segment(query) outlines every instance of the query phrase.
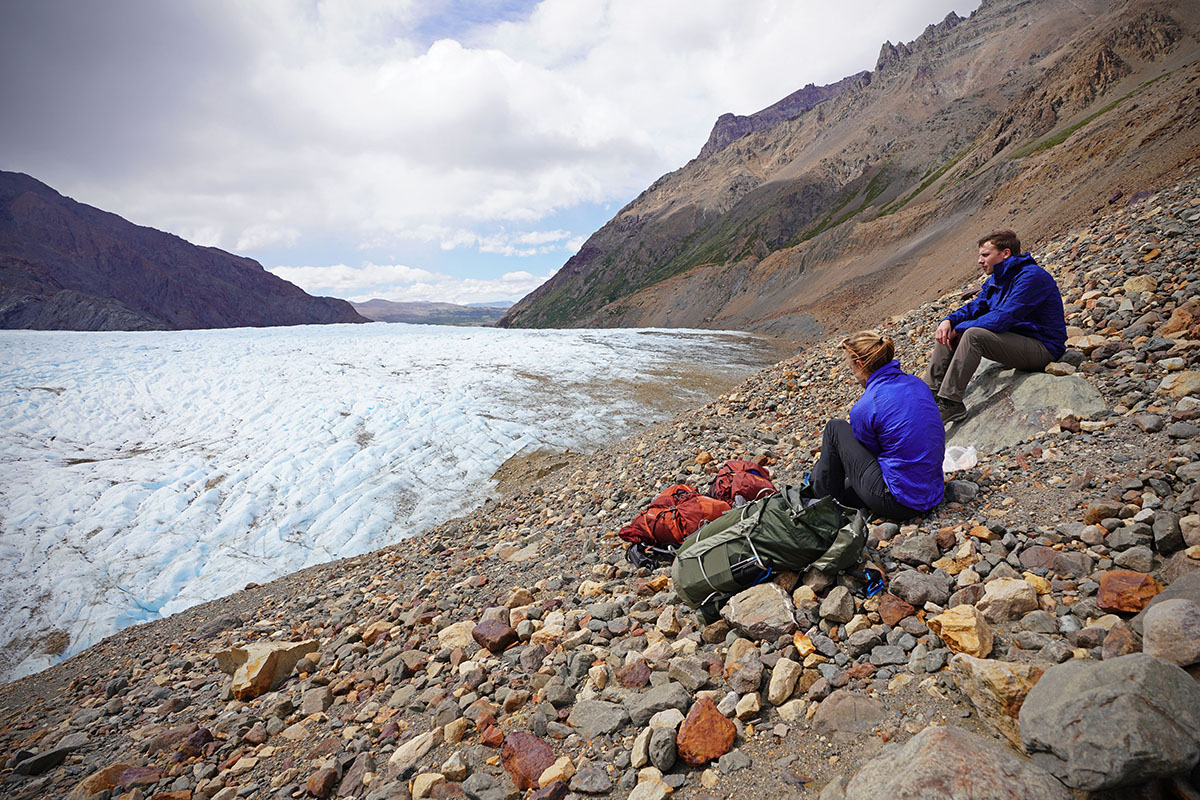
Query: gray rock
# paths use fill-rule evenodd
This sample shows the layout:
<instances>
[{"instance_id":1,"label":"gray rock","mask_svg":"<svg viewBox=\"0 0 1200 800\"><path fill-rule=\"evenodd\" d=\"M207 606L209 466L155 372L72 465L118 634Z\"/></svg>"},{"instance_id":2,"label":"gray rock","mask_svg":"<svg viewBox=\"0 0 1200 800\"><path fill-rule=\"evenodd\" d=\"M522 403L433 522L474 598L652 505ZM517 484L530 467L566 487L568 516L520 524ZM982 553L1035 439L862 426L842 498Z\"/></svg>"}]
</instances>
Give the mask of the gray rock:
<instances>
[{"instance_id":1,"label":"gray rock","mask_svg":"<svg viewBox=\"0 0 1200 800\"><path fill-rule=\"evenodd\" d=\"M883 642L883 637L877 632L870 628L865 628L850 635L844 643L845 649L852 658L856 658L861 655L870 651Z\"/></svg>"},{"instance_id":2,"label":"gray rock","mask_svg":"<svg viewBox=\"0 0 1200 800\"><path fill-rule=\"evenodd\" d=\"M928 601L944 606L950 595L950 579L942 573L936 572L925 574L912 570L904 570L892 577L889 583L889 591L919 609Z\"/></svg>"},{"instance_id":3,"label":"gray rock","mask_svg":"<svg viewBox=\"0 0 1200 800\"><path fill-rule=\"evenodd\" d=\"M1184 548L1185 543L1181 528L1179 515L1166 511L1160 511L1156 513L1153 525L1155 548L1159 553L1168 554Z\"/></svg>"},{"instance_id":4,"label":"gray rock","mask_svg":"<svg viewBox=\"0 0 1200 800\"><path fill-rule=\"evenodd\" d=\"M978 485L970 481L960 480L951 480L946 483L944 488L945 494L945 502L957 502L961 504L965 504L971 502L978 496L980 489Z\"/></svg>"},{"instance_id":5,"label":"gray rock","mask_svg":"<svg viewBox=\"0 0 1200 800\"><path fill-rule=\"evenodd\" d=\"M19 775L39 775L51 769L60 765L75 748L67 747L58 747L42 753L33 754L16 761L13 771Z\"/></svg>"},{"instance_id":6,"label":"gray rock","mask_svg":"<svg viewBox=\"0 0 1200 800\"><path fill-rule=\"evenodd\" d=\"M844 796L847 800L882 800L888 798L943 800L954 798L977 800L1070 800L1071 794L1054 776L1016 756L1013 752L989 739L955 728L927 727L903 745L889 744L874 758L862 766L846 786Z\"/></svg>"},{"instance_id":7,"label":"gray rock","mask_svg":"<svg viewBox=\"0 0 1200 800\"><path fill-rule=\"evenodd\" d=\"M1055 639L1042 647L1039 652L1039 657L1052 663L1060 664L1072 658L1073 652L1069 644L1060 639Z\"/></svg>"},{"instance_id":8,"label":"gray rock","mask_svg":"<svg viewBox=\"0 0 1200 800\"><path fill-rule=\"evenodd\" d=\"M583 738L590 739L602 735L611 734L630 722L630 716L623 705L601 700L580 700L572 709L568 718L568 723L579 732ZM650 715L646 715L647 721ZM675 686L679 684L668 684Z\"/></svg>"},{"instance_id":9,"label":"gray rock","mask_svg":"<svg viewBox=\"0 0 1200 800\"><path fill-rule=\"evenodd\" d=\"M676 682L670 682L630 696L624 701L629 719L639 728L645 726L654 714L672 708L678 709L686 714L691 704L691 697L683 686Z\"/></svg>"},{"instance_id":10,"label":"gray rock","mask_svg":"<svg viewBox=\"0 0 1200 800\"><path fill-rule=\"evenodd\" d=\"M893 557L898 561L915 566L920 565L930 565L940 557L940 553L935 537L929 534L915 534L906 538L890 548Z\"/></svg>"},{"instance_id":11,"label":"gray rock","mask_svg":"<svg viewBox=\"0 0 1200 800\"><path fill-rule=\"evenodd\" d=\"M1186 598L1177 598L1161 602L1148 609L1143 621L1143 652L1162 660L1185 668L1200 662L1200 605Z\"/></svg>"},{"instance_id":12,"label":"gray rock","mask_svg":"<svg viewBox=\"0 0 1200 800\"><path fill-rule=\"evenodd\" d=\"M884 707L877 701L866 695L842 689L838 689L821 702L812 720L813 729L822 735L845 737L852 736L869 731L883 720L886 713Z\"/></svg>"},{"instance_id":13,"label":"gray rock","mask_svg":"<svg viewBox=\"0 0 1200 800\"><path fill-rule=\"evenodd\" d=\"M874 648L871 652L870 659L870 663L876 666L882 666L908 664L908 657L906 652L902 646L896 645L882 645Z\"/></svg>"},{"instance_id":14,"label":"gray rock","mask_svg":"<svg viewBox=\"0 0 1200 800\"><path fill-rule=\"evenodd\" d=\"M1139 545L1123 551L1114 556L1113 560L1116 565L1128 569L1145 573L1150 572L1153 567L1154 556L1149 547Z\"/></svg>"},{"instance_id":15,"label":"gray rock","mask_svg":"<svg viewBox=\"0 0 1200 800\"><path fill-rule=\"evenodd\" d=\"M301 708L302 715L307 716L325 711L332 705L333 697L331 688L326 686L306 690L302 695Z\"/></svg>"},{"instance_id":16,"label":"gray rock","mask_svg":"<svg viewBox=\"0 0 1200 800\"><path fill-rule=\"evenodd\" d=\"M1059 632L1057 618L1051 613L1046 611L1038 610L1024 615L1020 621L1021 627L1025 630L1046 634L1053 634Z\"/></svg>"},{"instance_id":17,"label":"gray rock","mask_svg":"<svg viewBox=\"0 0 1200 800\"><path fill-rule=\"evenodd\" d=\"M675 765L677 756L676 739L676 730L669 727L659 727L653 729L650 736L648 752L650 763L662 772L666 773Z\"/></svg>"},{"instance_id":18,"label":"gray rock","mask_svg":"<svg viewBox=\"0 0 1200 800\"><path fill-rule=\"evenodd\" d=\"M1048 430L1068 409L1082 418L1098 415L1108 411L1101 393L1083 378L1072 376L1056 377L1042 373L1020 372L986 360L967 390L964 401L972 413L966 420L955 425L947 439L946 445L975 445L980 452L988 453L1026 441L1030 436Z\"/></svg>"},{"instance_id":19,"label":"gray rock","mask_svg":"<svg viewBox=\"0 0 1200 800\"><path fill-rule=\"evenodd\" d=\"M738 770L751 767L753 763L751 758L740 750L733 750L719 757L717 768L723 774L729 774Z\"/></svg>"},{"instance_id":20,"label":"gray rock","mask_svg":"<svg viewBox=\"0 0 1200 800\"><path fill-rule=\"evenodd\" d=\"M457 702L454 699L448 698L437 705L433 717L433 727L435 728L444 726L463 716L463 713Z\"/></svg>"},{"instance_id":21,"label":"gray rock","mask_svg":"<svg viewBox=\"0 0 1200 800\"><path fill-rule=\"evenodd\" d=\"M1133 422L1143 431L1147 433L1155 433L1161 431L1164 426L1164 421L1162 417L1158 415L1149 413L1141 413L1133 416Z\"/></svg>"},{"instance_id":22,"label":"gray rock","mask_svg":"<svg viewBox=\"0 0 1200 800\"><path fill-rule=\"evenodd\" d=\"M763 639L772 641L797 630L794 614L794 606L790 597L782 588L772 582L749 588L731 598L722 610L721 615L731 626L751 639Z\"/></svg>"},{"instance_id":23,"label":"gray rock","mask_svg":"<svg viewBox=\"0 0 1200 800\"><path fill-rule=\"evenodd\" d=\"M711 682L711 676L706 666L696 656L689 656L672 659L668 667L667 673L669 678L678 682L689 692L693 693L706 686Z\"/></svg>"},{"instance_id":24,"label":"gray rock","mask_svg":"<svg viewBox=\"0 0 1200 800\"><path fill-rule=\"evenodd\" d=\"M1146 545L1150 541L1149 537L1140 534L1131 527L1127 527L1123 526L1113 531L1106 536L1104 541L1107 546L1114 551L1123 551L1135 546Z\"/></svg>"},{"instance_id":25,"label":"gray rock","mask_svg":"<svg viewBox=\"0 0 1200 800\"><path fill-rule=\"evenodd\" d=\"M735 664L729 675L728 682L730 689L739 694L744 694L758 690L761 684L764 667L758 650L751 650L742 656Z\"/></svg>"},{"instance_id":26,"label":"gray rock","mask_svg":"<svg viewBox=\"0 0 1200 800\"><path fill-rule=\"evenodd\" d=\"M591 764L583 764L569 782L569 788L573 791L588 794L606 794L613 788L613 783L603 769Z\"/></svg>"},{"instance_id":27,"label":"gray rock","mask_svg":"<svg viewBox=\"0 0 1200 800\"><path fill-rule=\"evenodd\" d=\"M1183 439L1194 438L1200 435L1200 424L1188 421L1181 421L1172 423L1166 426L1165 431L1170 438L1177 439Z\"/></svg>"},{"instance_id":28,"label":"gray rock","mask_svg":"<svg viewBox=\"0 0 1200 800\"><path fill-rule=\"evenodd\" d=\"M854 597L846 587L838 585L832 588L821 604L819 613L821 617L836 623L847 623L853 618L855 611L855 604Z\"/></svg>"},{"instance_id":29,"label":"gray rock","mask_svg":"<svg viewBox=\"0 0 1200 800\"><path fill-rule=\"evenodd\" d=\"M515 787L484 772L475 772L462 783L463 793L472 800L507 800L510 793Z\"/></svg>"},{"instance_id":30,"label":"gray rock","mask_svg":"<svg viewBox=\"0 0 1200 800\"><path fill-rule=\"evenodd\" d=\"M1200 758L1200 686L1180 668L1139 652L1102 662L1074 661L1049 669L1030 692L1019 714L1022 742L1036 764L1053 773L1071 788L1092 791L1134 784L1189 771Z\"/></svg>"}]
</instances>

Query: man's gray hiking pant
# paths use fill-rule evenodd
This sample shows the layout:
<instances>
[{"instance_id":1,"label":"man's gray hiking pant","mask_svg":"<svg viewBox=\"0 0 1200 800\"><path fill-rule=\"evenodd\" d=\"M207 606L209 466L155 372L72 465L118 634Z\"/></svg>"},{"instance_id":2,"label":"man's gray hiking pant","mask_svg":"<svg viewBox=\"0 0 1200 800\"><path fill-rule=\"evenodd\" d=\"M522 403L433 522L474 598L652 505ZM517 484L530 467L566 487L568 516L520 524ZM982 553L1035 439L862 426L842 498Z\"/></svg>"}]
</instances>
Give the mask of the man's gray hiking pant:
<instances>
[{"instance_id":1,"label":"man's gray hiking pant","mask_svg":"<svg viewBox=\"0 0 1200 800\"><path fill-rule=\"evenodd\" d=\"M984 357L1008 366L1027 371L1038 371L1054 360L1045 345L1035 339L1010 332L998 333L977 326L965 330L952 347L935 342L923 379L935 395L947 400L961 402L965 389Z\"/></svg>"}]
</instances>

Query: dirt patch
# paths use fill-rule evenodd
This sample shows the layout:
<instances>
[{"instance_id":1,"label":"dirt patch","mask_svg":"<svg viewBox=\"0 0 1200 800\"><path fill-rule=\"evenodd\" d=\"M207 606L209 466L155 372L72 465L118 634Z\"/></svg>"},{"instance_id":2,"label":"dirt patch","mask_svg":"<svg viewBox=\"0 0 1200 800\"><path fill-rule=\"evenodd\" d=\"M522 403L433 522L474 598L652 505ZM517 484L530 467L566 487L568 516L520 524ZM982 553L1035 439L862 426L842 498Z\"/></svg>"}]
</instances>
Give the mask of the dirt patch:
<instances>
[{"instance_id":1,"label":"dirt patch","mask_svg":"<svg viewBox=\"0 0 1200 800\"><path fill-rule=\"evenodd\" d=\"M548 449L531 449L527 448L505 461L492 476L497 482L497 493L504 498L537 485L547 477L561 472L564 477L570 472L565 469L579 465L586 461L586 455L569 451L556 451Z\"/></svg>"}]
</instances>

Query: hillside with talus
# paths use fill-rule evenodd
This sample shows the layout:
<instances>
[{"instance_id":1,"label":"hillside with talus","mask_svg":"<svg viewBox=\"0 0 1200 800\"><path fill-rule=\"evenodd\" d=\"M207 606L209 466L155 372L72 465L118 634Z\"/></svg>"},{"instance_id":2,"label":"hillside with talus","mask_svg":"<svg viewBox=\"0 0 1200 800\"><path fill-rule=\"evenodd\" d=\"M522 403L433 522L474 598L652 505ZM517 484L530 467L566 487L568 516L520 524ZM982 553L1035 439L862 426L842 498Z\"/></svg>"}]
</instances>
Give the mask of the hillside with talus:
<instances>
[{"instance_id":1,"label":"hillside with talus","mask_svg":"<svg viewBox=\"0 0 1200 800\"><path fill-rule=\"evenodd\" d=\"M1033 246L1064 226L1086 221L1109 203L1167 184L1200 154L1200 5L1163 0L987 0L966 19L952 13L910 43L883 45L875 68L822 97L793 106L783 102L761 112L758 125L722 117L699 157L659 179L592 236L553 278L512 308L500 323L507 326L675 326L743 329L801 339L868 324L940 294L970 274L976 238L996 228L1015 228Z\"/></svg>"},{"instance_id":2,"label":"hillside with talus","mask_svg":"<svg viewBox=\"0 0 1200 800\"><path fill-rule=\"evenodd\" d=\"M953 444L977 444L978 460L947 475L945 503L906 524L870 519L865 554L885 575L885 591L871 595L848 575L782 572L731 599L721 620L706 625L680 600L669 568L636 569L616 532L668 485L706 486L727 458L768 466L777 485L796 485L811 468L826 419L844 416L860 394L836 337L822 340L706 403L597 452L556 454L505 470L500 491L467 514L382 550L317 566L119 633L45 671L0 687L0 796L13 800L213 800L303 798L526 800L798 797L825 800L1186 800L1200 793L1200 247L1200 166L1179 183L1139 200L1115 202L1089 224L1056 232L1036 251L1062 289L1069 337L1063 358L1037 375L985 368L986 397L968 394L969 418L949 432ZM919 372L938 324L974 280L886 322L904 370ZM981 421L1008 434L985 444L968 427Z\"/></svg>"},{"instance_id":3,"label":"hillside with talus","mask_svg":"<svg viewBox=\"0 0 1200 800\"><path fill-rule=\"evenodd\" d=\"M134 224L118 216L67 198L26 174L0 171L0 328L63 330L161 330L366 322L346 300L309 295L300 288L266 271L258 262L214 248L196 246L175 235Z\"/></svg>"}]
</instances>

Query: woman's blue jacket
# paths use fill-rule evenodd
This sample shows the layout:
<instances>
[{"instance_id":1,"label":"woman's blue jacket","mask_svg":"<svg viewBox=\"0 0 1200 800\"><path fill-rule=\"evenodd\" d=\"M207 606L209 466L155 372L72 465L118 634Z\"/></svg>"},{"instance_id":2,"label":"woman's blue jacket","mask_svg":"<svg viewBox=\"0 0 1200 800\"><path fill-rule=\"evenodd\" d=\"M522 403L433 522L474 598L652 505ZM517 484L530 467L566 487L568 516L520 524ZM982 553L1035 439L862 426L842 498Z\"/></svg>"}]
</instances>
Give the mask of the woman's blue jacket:
<instances>
[{"instance_id":1,"label":"woman's blue jacket","mask_svg":"<svg viewBox=\"0 0 1200 800\"><path fill-rule=\"evenodd\" d=\"M871 373L863 395L850 411L850 423L856 439L877 456L887 487L897 501L915 510L926 511L939 504L943 498L944 482L942 468L945 446L945 431L938 407L928 386L918 378L902 371L897 360L893 360Z\"/></svg>"}]
</instances>

